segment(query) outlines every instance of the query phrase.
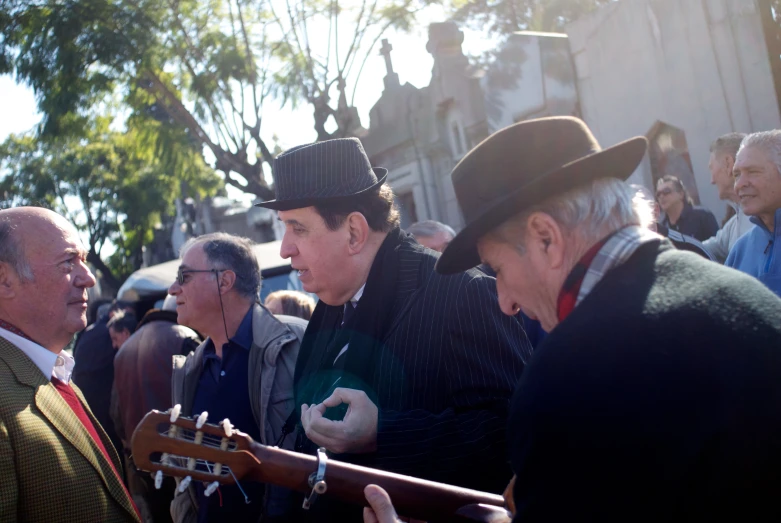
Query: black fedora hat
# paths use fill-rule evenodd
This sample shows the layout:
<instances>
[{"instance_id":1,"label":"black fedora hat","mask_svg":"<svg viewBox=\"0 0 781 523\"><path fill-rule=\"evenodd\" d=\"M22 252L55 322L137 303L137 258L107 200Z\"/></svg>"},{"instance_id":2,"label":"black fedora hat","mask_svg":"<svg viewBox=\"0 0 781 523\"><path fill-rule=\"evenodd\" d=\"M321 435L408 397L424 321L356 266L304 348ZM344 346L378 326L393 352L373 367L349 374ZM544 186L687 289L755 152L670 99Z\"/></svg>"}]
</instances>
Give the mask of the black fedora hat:
<instances>
[{"instance_id":1,"label":"black fedora hat","mask_svg":"<svg viewBox=\"0 0 781 523\"><path fill-rule=\"evenodd\" d=\"M452 178L458 202L467 224L447 247L436 264L436 270L443 274L452 274L478 265L481 261L476 247L479 238L512 216L550 197L596 179L608 177L627 179L640 163L648 146L645 137L636 137L603 150L584 122L574 117L551 117L526 121L510 126L491 135L469 152L454 168Z\"/></svg>"},{"instance_id":2,"label":"black fedora hat","mask_svg":"<svg viewBox=\"0 0 781 523\"><path fill-rule=\"evenodd\" d=\"M353 198L379 188L387 178L387 169L372 167L360 141L356 137L330 140L294 147L276 157L273 164L273 175L276 193L276 199L259 203L258 206L276 210L287 210L308 207L322 202Z\"/></svg>"}]
</instances>

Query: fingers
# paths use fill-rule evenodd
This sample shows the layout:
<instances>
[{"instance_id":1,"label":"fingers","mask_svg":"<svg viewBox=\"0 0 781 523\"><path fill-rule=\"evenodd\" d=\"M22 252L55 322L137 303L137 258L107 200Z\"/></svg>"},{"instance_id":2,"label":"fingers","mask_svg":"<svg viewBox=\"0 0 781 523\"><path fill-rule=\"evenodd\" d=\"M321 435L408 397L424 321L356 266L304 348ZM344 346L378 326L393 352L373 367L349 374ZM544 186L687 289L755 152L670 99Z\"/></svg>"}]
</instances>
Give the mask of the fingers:
<instances>
[{"instance_id":1,"label":"fingers","mask_svg":"<svg viewBox=\"0 0 781 523\"><path fill-rule=\"evenodd\" d=\"M339 405L342 403L352 404L354 402L363 400L364 398L368 398L365 392L359 390L343 388L336 388L330 396L321 403L327 407L334 407Z\"/></svg>"},{"instance_id":2,"label":"fingers","mask_svg":"<svg viewBox=\"0 0 781 523\"><path fill-rule=\"evenodd\" d=\"M346 438L348 431L348 427L346 427L344 422L330 420L324 417L321 413L317 412L310 417L309 428L312 432L328 438ZM307 435L309 438L309 431L307 431Z\"/></svg>"},{"instance_id":3,"label":"fingers","mask_svg":"<svg viewBox=\"0 0 781 523\"><path fill-rule=\"evenodd\" d=\"M342 447L339 436L343 436L343 430L338 427L343 423L329 420L323 417L326 407L320 404L304 410L302 405L302 410L301 423L307 437L316 444L324 447L334 452L339 452Z\"/></svg>"},{"instance_id":4,"label":"fingers","mask_svg":"<svg viewBox=\"0 0 781 523\"><path fill-rule=\"evenodd\" d=\"M376 485L368 485L364 490L365 497L369 503L371 510L376 518L374 521L378 523L398 523L399 520L388 494L384 489Z\"/></svg>"},{"instance_id":5,"label":"fingers","mask_svg":"<svg viewBox=\"0 0 781 523\"><path fill-rule=\"evenodd\" d=\"M368 507L364 507L363 512L363 519L364 523L379 523L378 519L377 518L372 509Z\"/></svg>"}]
</instances>

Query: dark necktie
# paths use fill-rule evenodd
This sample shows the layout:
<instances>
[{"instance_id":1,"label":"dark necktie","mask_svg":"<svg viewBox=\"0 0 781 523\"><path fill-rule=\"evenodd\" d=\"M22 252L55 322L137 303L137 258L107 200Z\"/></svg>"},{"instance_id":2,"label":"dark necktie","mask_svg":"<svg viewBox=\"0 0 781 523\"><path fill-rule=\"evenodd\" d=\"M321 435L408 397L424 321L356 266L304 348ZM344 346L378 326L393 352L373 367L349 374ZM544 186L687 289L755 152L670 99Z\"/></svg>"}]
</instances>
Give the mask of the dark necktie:
<instances>
[{"instance_id":1,"label":"dark necktie","mask_svg":"<svg viewBox=\"0 0 781 523\"><path fill-rule=\"evenodd\" d=\"M344 311L343 316L342 327L348 324L352 319L354 317L356 308L352 301L348 301L344 306Z\"/></svg>"}]
</instances>

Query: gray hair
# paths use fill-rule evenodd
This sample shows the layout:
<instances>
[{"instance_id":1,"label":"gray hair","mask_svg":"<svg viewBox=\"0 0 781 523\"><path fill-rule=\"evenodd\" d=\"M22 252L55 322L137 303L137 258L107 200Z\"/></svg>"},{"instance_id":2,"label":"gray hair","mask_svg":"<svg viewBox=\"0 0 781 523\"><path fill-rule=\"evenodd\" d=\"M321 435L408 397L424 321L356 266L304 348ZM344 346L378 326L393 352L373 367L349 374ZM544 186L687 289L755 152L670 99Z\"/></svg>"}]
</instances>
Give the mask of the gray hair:
<instances>
[{"instance_id":1,"label":"gray hair","mask_svg":"<svg viewBox=\"0 0 781 523\"><path fill-rule=\"evenodd\" d=\"M732 132L719 137L710 144L710 153L720 153L729 155L734 159L736 156L742 142L747 135L743 133Z\"/></svg>"},{"instance_id":2,"label":"gray hair","mask_svg":"<svg viewBox=\"0 0 781 523\"><path fill-rule=\"evenodd\" d=\"M233 271L237 276L234 287L240 295L255 300L259 299L259 294L261 286L261 278L259 264L253 250L254 243L249 239L222 232L216 232L189 239L182 247L180 251L182 255L194 245L202 245L207 258L215 269L227 269Z\"/></svg>"},{"instance_id":3,"label":"gray hair","mask_svg":"<svg viewBox=\"0 0 781 523\"><path fill-rule=\"evenodd\" d=\"M27 259L24 253L21 243L14 233L16 226L10 219L4 217L2 211L0 211L0 261L9 264L23 282L29 282L34 280L34 275Z\"/></svg>"},{"instance_id":4,"label":"gray hair","mask_svg":"<svg viewBox=\"0 0 781 523\"><path fill-rule=\"evenodd\" d=\"M451 227L443 223L433 220L424 220L410 225L406 230L406 232L416 237L432 237L441 232L448 234L452 237L455 237L456 233Z\"/></svg>"},{"instance_id":5,"label":"gray hair","mask_svg":"<svg viewBox=\"0 0 781 523\"><path fill-rule=\"evenodd\" d=\"M779 174L781 174L781 130L772 130L753 133L746 136L741 143L740 150L748 147L752 147L763 150L768 156L770 160L776 167Z\"/></svg>"},{"instance_id":6,"label":"gray hair","mask_svg":"<svg viewBox=\"0 0 781 523\"><path fill-rule=\"evenodd\" d=\"M609 234L626 226L633 225L648 228L653 221L652 203L642 196L638 197L637 191L624 181L614 178L601 178L547 199L523 211L498 227L492 234L498 235L500 239L512 244L523 253L523 234L528 218L532 213L541 212L549 215L564 229L571 232L577 231L580 238L591 243L597 242Z\"/></svg>"}]
</instances>

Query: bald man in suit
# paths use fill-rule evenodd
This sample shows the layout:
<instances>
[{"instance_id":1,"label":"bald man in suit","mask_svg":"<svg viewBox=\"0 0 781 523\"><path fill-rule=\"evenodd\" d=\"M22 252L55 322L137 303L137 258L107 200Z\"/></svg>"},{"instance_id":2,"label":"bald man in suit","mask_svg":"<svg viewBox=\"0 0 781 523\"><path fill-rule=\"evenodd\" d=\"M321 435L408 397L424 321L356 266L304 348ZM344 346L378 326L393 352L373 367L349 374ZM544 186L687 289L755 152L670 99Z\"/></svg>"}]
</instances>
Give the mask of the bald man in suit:
<instances>
[{"instance_id":1,"label":"bald man in suit","mask_svg":"<svg viewBox=\"0 0 781 523\"><path fill-rule=\"evenodd\" d=\"M63 351L75 333L86 326L87 290L95 284L95 279L85 263L86 253L72 225L58 214L41 208L22 207L0 211L0 521L37 522L137 522L141 520L121 480L121 467L117 453L77 387L69 382L75 360Z\"/></svg>"}]
</instances>

